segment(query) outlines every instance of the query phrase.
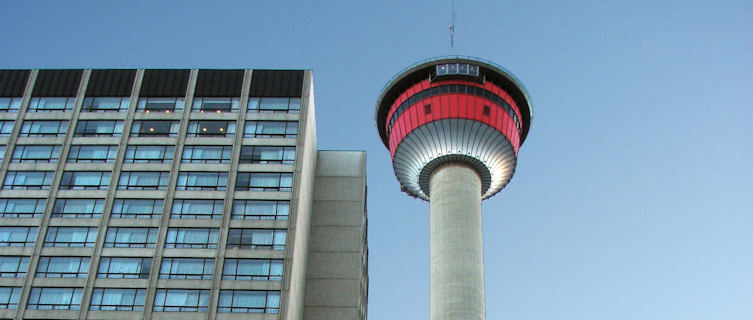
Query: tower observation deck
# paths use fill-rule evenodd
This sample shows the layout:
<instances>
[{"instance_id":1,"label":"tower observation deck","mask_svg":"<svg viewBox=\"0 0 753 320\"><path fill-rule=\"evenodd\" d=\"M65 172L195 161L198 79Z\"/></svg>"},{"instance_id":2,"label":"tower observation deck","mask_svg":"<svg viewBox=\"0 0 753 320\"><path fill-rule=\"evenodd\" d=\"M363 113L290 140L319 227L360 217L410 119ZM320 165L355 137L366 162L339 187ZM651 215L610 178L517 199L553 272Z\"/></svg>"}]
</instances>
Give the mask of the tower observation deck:
<instances>
[{"instance_id":1,"label":"tower observation deck","mask_svg":"<svg viewBox=\"0 0 753 320\"><path fill-rule=\"evenodd\" d=\"M430 202L431 289L430 306L430 320L485 319L483 252L481 228L481 200L492 196L505 187L514 174L519 149L528 134L532 113L528 96L524 88L512 74L491 62L463 55L436 58L417 63L401 72L388 83L380 94L376 110L376 122L380 137L390 152L395 173L403 191L410 195Z\"/></svg>"}]
</instances>

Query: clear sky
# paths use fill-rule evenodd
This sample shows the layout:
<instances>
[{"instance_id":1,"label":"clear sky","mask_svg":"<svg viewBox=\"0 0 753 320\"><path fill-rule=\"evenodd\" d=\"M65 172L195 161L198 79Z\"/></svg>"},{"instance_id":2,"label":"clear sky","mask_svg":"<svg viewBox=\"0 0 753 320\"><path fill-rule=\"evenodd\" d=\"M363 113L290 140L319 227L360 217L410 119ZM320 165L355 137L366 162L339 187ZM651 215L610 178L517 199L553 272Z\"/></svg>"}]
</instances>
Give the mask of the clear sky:
<instances>
[{"instance_id":1,"label":"clear sky","mask_svg":"<svg viewBox=\"0 0 753 320\"><path fill-rule=\"evenodd\" d=\"M753 2L748 0L554 1L456 1L456 53L491 59L514 73L527 86L535 113L529 137L521 149L517 171L507 188L483 204L487 319L753 319L753 35ZM423 58L449 54L450 1L97 1L1 1L0 18L0 68L126 68L130 67L231 68L311 68L314 73L319 148L324 149L356 149L368 151L369 277L369 319L428 319L429 285L428 204L402 194L391 169L389 154L378 139L373 117L376 99L383 85L401 69Z\"/></svg>"}]
</instances>

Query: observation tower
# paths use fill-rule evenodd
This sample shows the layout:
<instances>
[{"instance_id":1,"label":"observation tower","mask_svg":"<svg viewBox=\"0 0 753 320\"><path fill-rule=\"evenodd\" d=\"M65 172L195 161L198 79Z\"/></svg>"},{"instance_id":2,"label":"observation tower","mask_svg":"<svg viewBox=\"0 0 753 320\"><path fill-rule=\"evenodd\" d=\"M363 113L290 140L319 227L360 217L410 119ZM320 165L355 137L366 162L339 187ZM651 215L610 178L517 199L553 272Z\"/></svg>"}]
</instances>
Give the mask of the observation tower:
<instances>
[{"instance_id":1,"label":"observation tower","mask_svg":"<svg viewBox=\"0 0 753 320\"><path fill-rule=\"evenodd\" d=\"M511 73L491 62L467 56L450 56L436 58L418 63L400 72L382 90L376 107L376 123L380 137L391 154L395 174L404 192L430 202L430 320L485 319L481 201L494 195L507 185L514 173L519 149L528 134L532 113L527 91Z\"/></svg>"}]
</instances>

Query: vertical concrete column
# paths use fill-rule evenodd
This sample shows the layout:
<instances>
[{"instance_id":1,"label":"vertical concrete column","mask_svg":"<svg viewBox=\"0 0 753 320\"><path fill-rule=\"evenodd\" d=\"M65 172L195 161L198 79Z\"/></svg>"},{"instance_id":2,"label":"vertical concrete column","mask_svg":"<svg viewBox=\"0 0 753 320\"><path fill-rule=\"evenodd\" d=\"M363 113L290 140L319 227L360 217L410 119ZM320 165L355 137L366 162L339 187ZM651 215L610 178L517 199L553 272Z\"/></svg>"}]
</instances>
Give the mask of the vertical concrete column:
<instances>
[{"instance_id":1,"label":"vertical concrete column","mask_svg":"<svg viewBox=\"0 0 753 320\"><path fill-rule=\"evenodd\" d=\"M464 163L445 163L433 171L430 178L430 320L474 320L485 319L485 309L481 206L481 179L476 170Z\"/></svg>"}]
</instances>

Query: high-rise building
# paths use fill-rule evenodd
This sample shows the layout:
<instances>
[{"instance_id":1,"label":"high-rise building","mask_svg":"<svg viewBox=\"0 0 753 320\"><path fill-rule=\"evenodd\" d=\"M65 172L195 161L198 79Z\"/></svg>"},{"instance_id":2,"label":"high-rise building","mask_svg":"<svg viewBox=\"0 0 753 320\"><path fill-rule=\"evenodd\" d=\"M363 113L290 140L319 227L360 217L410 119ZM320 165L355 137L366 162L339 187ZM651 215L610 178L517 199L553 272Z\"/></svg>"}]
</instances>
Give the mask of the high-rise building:
<instances>
[{"instance_id":1,"label":"high-rise building","mask_svg":"<svg viewBox=\"0 0 753 320\"><path fill-rule=\"evenodd\" d=\"M454 320L485 319L484 277L481 214L481 201L496 194L510 181L516 167L518 151L528 132L532 114L528 96L524 88L512 74L491 62L469 57L449 56L420 62L402 71L389 82L380 95L376 110L376 124L381 138L391 155L395 173L403 190L410 195L430 202L430 320Z\"/></svg>"},{"instance_id":2,"label":"high-rise building","mask_svg":"<svg viewBox=\"0 0 753 320\"><path fill-rule=\"evenodd\" d=\"M309 70L226 70L89 69L83 70L0 70L0 290L0 318L37 319L366 319L367 275L365 153L357 151L317 151L312 74Z\"/></svg>"}]
</instances>

